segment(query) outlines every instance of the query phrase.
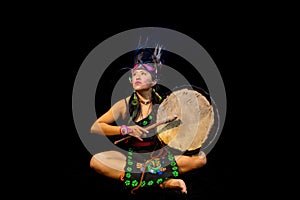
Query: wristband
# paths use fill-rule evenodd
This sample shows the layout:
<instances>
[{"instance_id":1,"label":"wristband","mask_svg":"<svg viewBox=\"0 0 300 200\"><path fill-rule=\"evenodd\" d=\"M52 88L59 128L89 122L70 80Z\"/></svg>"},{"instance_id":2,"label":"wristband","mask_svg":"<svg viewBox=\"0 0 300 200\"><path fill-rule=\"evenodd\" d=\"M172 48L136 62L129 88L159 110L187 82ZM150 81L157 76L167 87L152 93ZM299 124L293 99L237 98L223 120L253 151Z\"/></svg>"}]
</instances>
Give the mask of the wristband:
<instances>
[{"instance_id":1,"label":"wristband","mask_svg":"<svg viewBox=\"0 0 300 200\"><path fill-rule=\"evenodd\" d=\"M129 129L126 125L122 125L120 128L120 133L121 135L125 135L129 134Z\"/></svg>"}]
</instances>

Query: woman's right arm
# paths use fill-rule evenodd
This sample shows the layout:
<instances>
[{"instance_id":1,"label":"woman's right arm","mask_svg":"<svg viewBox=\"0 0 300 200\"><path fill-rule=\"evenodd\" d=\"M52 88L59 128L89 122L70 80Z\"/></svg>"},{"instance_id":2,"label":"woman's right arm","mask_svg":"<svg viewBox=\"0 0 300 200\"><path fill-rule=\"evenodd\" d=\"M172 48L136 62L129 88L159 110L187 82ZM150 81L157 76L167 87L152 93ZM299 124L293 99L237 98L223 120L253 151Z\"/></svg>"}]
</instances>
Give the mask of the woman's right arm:
<instances>
[{"instance_id":1,"label":"woman's right arm","mask_svg":"<svg viewBox=\"0 0 300 200\"><path fill-rule=\"evenodd\" d=\"M91 133L102 134L107 136L120 135L120 126L110 125L114 122L120 117L125 118L126 112L126 105L125 100L120 100L115 104L104 114L94 122L91 128ZM132 125L134 126L129 126L127 127L129 131L128 134L142 141L143 139L140 137L144 134L149 132L144 128L137 125Z\"/></svg>"},{"instance_id":2,"label":"woman's right arm","mask_svg":"<svg viewBox=\"0 0 300 200\"><path fill-rule=\"evenodd\" d=\"M119 135L120 133L120 127L111 125L114 122L121 116L126 112L126 108L125 101L123 100L121 100L116 103L105 113L94 122L91 128L91 133L101 134L109 136L115 135Z\"/></svg>"}]
</instances>

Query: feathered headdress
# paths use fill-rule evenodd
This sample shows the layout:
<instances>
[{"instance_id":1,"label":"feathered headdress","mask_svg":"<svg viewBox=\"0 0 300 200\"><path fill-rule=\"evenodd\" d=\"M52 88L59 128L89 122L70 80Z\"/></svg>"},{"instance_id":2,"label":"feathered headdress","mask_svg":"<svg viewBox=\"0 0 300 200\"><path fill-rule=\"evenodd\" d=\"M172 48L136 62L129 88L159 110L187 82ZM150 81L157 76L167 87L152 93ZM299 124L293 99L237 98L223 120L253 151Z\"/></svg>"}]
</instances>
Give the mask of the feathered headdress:
<instances>
[{"instance_id":1,"label":"feathered headdress","mask_svg":"<svg viewBox=\"0 0 300 200\"><path fill-rule=\"evenodd\" d=\"M158 67L162 64L161 60L162 50L162 46L161 46L157 44L155 48L148 48L140 47L136 50L134 58L134 66L132 67L132 71L136 70L137 69L142 69L146 70L152 74L154 78L157 78L157 71Z\"/></svg>"}]
</instances>

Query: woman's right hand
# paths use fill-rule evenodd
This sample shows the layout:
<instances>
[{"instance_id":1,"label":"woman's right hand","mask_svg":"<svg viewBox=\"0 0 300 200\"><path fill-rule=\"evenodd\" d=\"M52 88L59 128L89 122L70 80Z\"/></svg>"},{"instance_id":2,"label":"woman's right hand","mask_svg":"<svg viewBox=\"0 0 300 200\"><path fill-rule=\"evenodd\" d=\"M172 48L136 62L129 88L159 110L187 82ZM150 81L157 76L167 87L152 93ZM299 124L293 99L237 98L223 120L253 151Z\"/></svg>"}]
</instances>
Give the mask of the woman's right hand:
<instances>
[{"instance_id":1,"label":"woman's right hand","mask_svg":"<svg viewBox=\"0 0 300 200\"><path fill-rule=\"evenodd\" d=\"M137 125L133 125L135 126L128 126L128 130L129 128L128 133L129 135L138 139L141 141L143 141L142 136L143 135L149 133L149 131L144 128Z\"/></svg>"}]
</instances>

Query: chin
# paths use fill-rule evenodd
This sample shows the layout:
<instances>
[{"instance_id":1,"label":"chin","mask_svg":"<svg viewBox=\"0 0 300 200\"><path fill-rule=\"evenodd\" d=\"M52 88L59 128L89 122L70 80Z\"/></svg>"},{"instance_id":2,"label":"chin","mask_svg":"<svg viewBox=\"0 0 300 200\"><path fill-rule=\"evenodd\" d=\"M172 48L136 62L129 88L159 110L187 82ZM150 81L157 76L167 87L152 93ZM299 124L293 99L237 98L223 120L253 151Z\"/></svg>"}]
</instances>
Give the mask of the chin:
<instances>
[{"instance_id":1,"label":"chin","mask_svg":"<svg viewBox=\"0 0 300 200\"><path fill-rule=\"evenodd\" d=\"M138 91L139 90L146 90L150 88L152 88L147 85L138 85L133 87L134 89L134 90Z\"/></svg>"},{"instance_id":2,"label":"chin","mask_svg":"<svg viewBox=\"0 0 300 200\"><path fill-rule=\"evenodd\" d=\"M152 87L134 87L135 92L136 91L148 90Z\"/></svg>"}]
</instances>

